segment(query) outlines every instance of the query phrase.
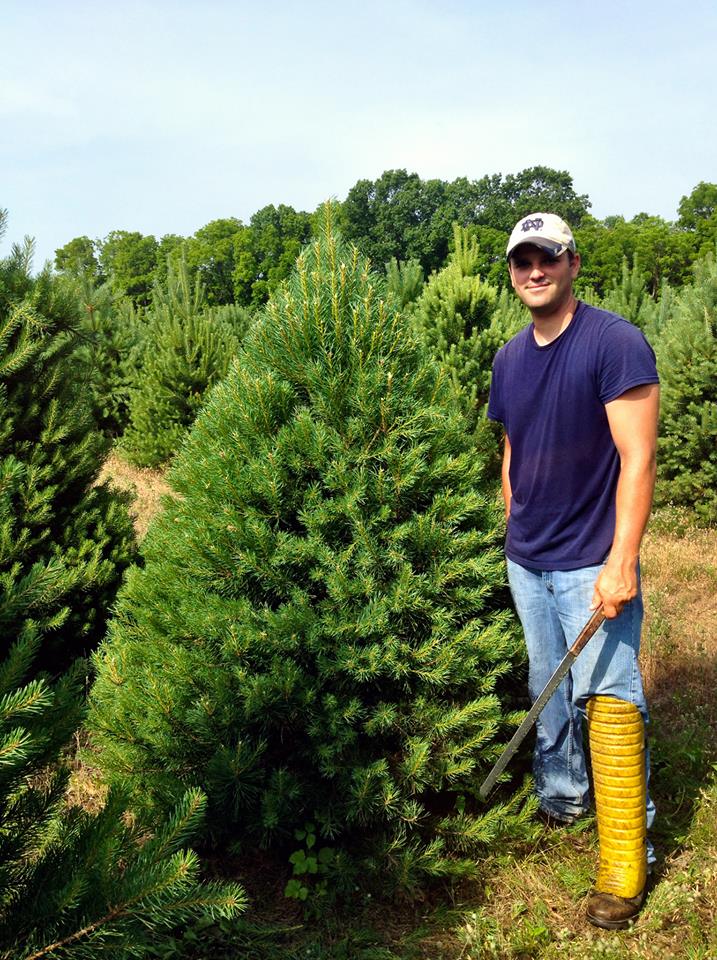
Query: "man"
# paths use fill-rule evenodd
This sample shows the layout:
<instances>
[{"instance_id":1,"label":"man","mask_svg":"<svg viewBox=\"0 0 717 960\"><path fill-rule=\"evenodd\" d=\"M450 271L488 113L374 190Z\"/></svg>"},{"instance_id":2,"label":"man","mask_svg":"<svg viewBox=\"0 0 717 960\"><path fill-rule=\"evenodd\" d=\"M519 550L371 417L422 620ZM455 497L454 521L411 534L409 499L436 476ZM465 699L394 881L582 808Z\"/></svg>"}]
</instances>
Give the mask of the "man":
<instances>
[{"instance_id":1,"label":"man","mask_svg":"<svg viewBox=\"0 0 717 960\"><path fill-rule=\"evenodd\" d=\"M538 720L534 770L542 817L552 823L570 823L588 809L589 786L582 741L582 717L587 715L600 850L599 875L588 905L588 920L608 930L627 926L643 905L647 868L647 829L655 815L648 794L644 726L648 717L638 664L642 607L639 578L639 548L650 510L654 484L659 392L654 353L641 332L625 319L578 301L572 291L581 263L570 228L556 214L536 213L521 219L511 234L506 253L512 285L533 320L496 354L487 415L505 426L502 480L507 520L506 553L510 586L524 631L529 655L529 690L535 699L592 612L602 604L606 620L582 653Z\"/></svg>"}]
</instances>

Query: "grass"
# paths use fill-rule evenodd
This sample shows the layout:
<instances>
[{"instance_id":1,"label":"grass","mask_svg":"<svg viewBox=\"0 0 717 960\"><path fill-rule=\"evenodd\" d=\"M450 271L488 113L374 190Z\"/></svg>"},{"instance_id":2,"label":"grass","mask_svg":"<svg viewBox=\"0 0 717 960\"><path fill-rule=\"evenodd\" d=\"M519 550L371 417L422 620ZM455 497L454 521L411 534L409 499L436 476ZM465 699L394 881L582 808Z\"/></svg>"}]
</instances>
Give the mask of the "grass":
<instances>
[{"instance_id":1,"label":"grass","mask_svg":"<svg viewBox=\"0 0 717 960\"><path fill-rule=\"evenodd\" d=\"M98 480L109 480L111 484L124 491L129 491L134 497L131 511L137 535L141 539L145 534L151 520L161 508L161 498L171 490L161 471L147 468L133 467L114 453L107 458Z\"/></svg>"},{"instance_id":2,"label":"grass","mask_svg":"<svg viewBox=\"0 0 717 960\"><path fill-rule=\"evenodd\" d=\"M481 882L431 892L422 904L374 903L360 893L351 909L312 918L280 896L286 878L260 868L255 879L241 876L254 900L251 920L202 924L176 933L150 956L175 960L632 960L717 960L717 540L714 529L696 528L686 512L666 509L656 513L644 541L642 566L646 615L641 661L651 714L652 793L659 811L653 838L658 860L646 905L632 929L609 933L592 928L584 919L585 901L592 885L597 857L597 839L592 818L562 830L537 829L535 840L482 864ZM120 485L137 490L136 522L141 536L167 488L160 473L130 469L113 457L105 469Z\"/></svg>"}]
</instances>

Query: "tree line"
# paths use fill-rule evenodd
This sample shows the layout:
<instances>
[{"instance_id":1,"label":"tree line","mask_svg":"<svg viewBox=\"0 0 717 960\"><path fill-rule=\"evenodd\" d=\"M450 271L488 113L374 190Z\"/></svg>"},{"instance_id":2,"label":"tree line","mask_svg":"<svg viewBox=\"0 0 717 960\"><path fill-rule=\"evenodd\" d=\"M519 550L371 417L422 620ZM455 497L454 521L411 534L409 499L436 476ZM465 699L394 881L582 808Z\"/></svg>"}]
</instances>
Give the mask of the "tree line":
<instances>
[{"instance_id":1,"label":"tree line","mask_svg":"<svg viewBox=\"0 0 717 960\"><path fill-rule=\"evenodd\" d=\"M450 182L437 179L425 180L405 170L387 170L375 181L360 179L336 205L335 220L344 238L356 244L379 271L393 259L400 262L417 261L427 277L445 263L451 244L453 222L469 227L480 245L482 276L498 287L505 286L504 253L507 236L519 217L535 210L550 210L562 216L573 228L584 265L581 283L602 295L621 275L623 259L631 266L637 261L650 293L655 296L664 282L680 287L689 277L692 262L713 248L717 219L717 184L702 182L680 200L674 222L642 212L629 220L617 215L599 220L590 215L590 197L576 193L570 173L538 165L512 175L493 174L473 181L463 177ZM188 237L169 234L159 238L134 231L116 230L100 241L78 236L56 251L54 266L60 272L89 276L97 285L109 279L115 293L129 297L137 304L148 304L155 281L164 282L170 264L185 260L192 280L201 279L210 305L235 304L251 308L262 305L276 286L289 275L299 251L314 234L321 213L298 211L288 205L268 205L254 213L247 224L234 217L213 220Z\"/></svg>"}]
</instances>

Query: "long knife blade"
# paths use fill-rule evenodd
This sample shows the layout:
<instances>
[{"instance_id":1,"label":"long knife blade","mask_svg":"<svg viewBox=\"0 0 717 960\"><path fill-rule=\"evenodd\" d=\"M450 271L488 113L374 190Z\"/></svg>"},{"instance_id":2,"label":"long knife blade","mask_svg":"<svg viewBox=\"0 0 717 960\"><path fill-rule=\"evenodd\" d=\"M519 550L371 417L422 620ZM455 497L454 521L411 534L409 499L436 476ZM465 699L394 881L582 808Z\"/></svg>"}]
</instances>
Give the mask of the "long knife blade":
<instances>
[{"instance_id":1,"label":"long knife blade","mask_svg":"<svg viewBox=\"0 0 717 960\"><path fill-rule=\"evenodd\" d=\"M535 701L498 760L479 789L480 798L485 800L540 714L566 675L582 650L605 619L602 604L592 615Z\"/></svg>"}]
</instances>

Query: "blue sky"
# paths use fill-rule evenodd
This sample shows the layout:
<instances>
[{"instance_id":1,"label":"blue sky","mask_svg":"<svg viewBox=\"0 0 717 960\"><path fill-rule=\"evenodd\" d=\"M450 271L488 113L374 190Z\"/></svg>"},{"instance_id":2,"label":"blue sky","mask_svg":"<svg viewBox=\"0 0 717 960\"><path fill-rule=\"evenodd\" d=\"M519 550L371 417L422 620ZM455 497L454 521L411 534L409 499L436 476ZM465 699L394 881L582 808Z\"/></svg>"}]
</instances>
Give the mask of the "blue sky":
<instances>
[{"instance_id":1,"label":"blue sky","mask_svg":"<svg viewBox=\"0 0 717 960\"><path fill-rule=\"evenodd\" d=\"M9 226L0 253L25 234L36 236L36 266L78 234L100 239L113 229L188 235L215 217L236 216L245 221L264 204L282 202L310 211L330 195L342 199L358 178L377 178L386 169L404 167L427 179L514 172L539 163L571 172L577 192L589 194L596 217L645 211L674 219L680 198L702 180L717 182L716 65L717 6L712 0L629 2L435 0L289 3L282 0L159 0L102 2L2 0L0 7L0 206L9 210Z\"/></svg>"}]
</instances>

